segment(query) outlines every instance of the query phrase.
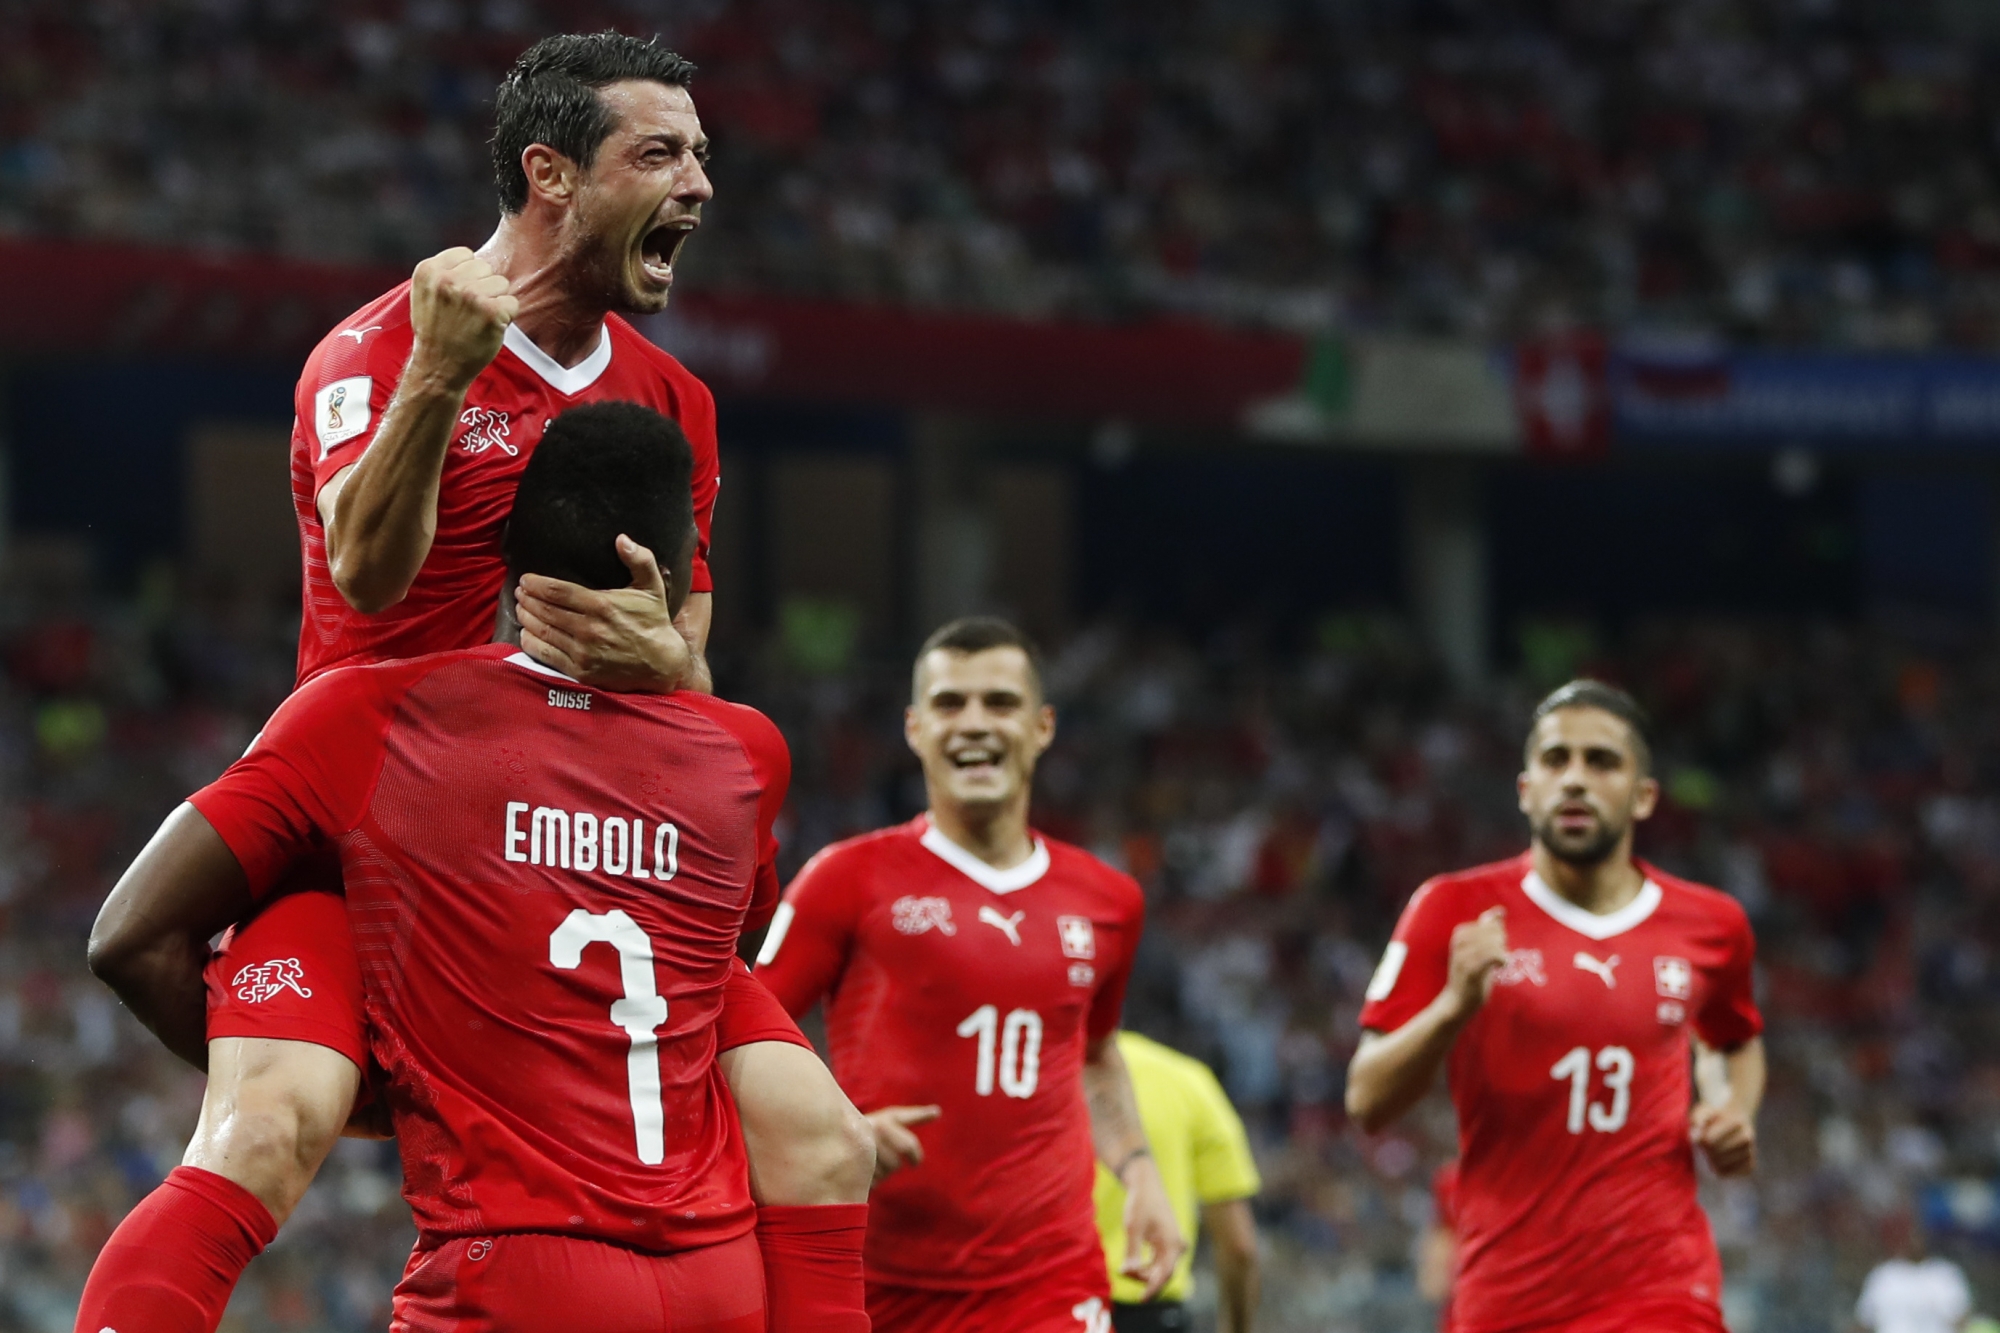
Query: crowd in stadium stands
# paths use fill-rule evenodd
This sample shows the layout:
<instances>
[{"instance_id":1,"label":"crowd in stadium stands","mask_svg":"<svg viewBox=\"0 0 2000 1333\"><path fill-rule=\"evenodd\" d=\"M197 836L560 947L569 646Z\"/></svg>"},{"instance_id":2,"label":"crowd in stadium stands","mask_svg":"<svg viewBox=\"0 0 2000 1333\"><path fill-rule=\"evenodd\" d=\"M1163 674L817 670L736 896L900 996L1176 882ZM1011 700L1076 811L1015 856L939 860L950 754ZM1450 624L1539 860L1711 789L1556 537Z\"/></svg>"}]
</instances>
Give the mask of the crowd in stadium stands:
<instances>
[{"instance_id":1,"label":"crowd in stadium stands","mask_svg":"<svg viewBox=\"0 0 2000 1333\"><path fill-rule=\"evenodd\" d=\"M2000 103L1993 47L1975 40L1985 5L1864 0L1260 0L984 0L382 0L334 5L324 0L15 0L0 26L0 231L400 262L487 236L495 212L484 143L496 77L535 35L598 24L663 34L703 66L694 90L716 144L717 201L684 266L693 285L1099 319L1168 311L1294 327L1426 331L1497 340L1573 320L1644 333L1792 345L1989 347L2000 341Z\"/></svg>"},{"instance_id":2,"label":"crowd in stadium stands","mask_svg":"<svg viewBox=\"0 0 2000 1333\"><path fill-rule=\"evenodd\" d=\"M1729 1269L1729 1303L1738 1333L1840 1330L1865 1272L1913 1206L1928 1210L1939 1246L1964 1260L1984 1301L1999 1302L2000 1065L1993 1017L2000 988L2000 760L1999 655L1962 649L1949 655L1863 631L1680 624L1639 628L1599 651L1573 632L1543 632L1514 675L1476 698L1453 694L1393 623L1332 618L1280 652L1256 630L1223 631L1207 642L1104 620L1059 644L1047 673L1063 722L1040 778L1041 825L1127 867L1147 885L1152 921L1127 1020L1214 1062L1250 1124L1268 1188L1258 1203L1272 1269L1266 1300L1275 1333L1429 1328L1411 1278L1412 1241L1427 1219L1429 1173L1451 1153L1451 1115L1440 1099L1391 1134L1367 1141L1343 1124L1340 1093L1362 991L1399 905L1427 874L1519 851L1524 839L1510 796L1525 714L1537 689L1574 664L1629 681L1656 711L1666 804L1644 836L1646 854L1736 893L1757 922L1773 1072L1757 1180L1708 1192ZM292 626L277 616L178 608L157 593L88 614L10 610L0 627L0 1330L66 1331L90 1257L119 1215L176 1161L198 1106L199 1078L164 1054L83 969L83 936L112 879L165 810L235 756L289 683ZM897 729L908 666L891 658L821 676L789 664L782 640L719 658L724 692L765 705L790 736L798 773L783 829L789 870L828 840L911 815L921 790ZM411 1233L390 1145L349 1141L239 1297L237 1329L378 1330Z\"/></svg>"}]
</instances>

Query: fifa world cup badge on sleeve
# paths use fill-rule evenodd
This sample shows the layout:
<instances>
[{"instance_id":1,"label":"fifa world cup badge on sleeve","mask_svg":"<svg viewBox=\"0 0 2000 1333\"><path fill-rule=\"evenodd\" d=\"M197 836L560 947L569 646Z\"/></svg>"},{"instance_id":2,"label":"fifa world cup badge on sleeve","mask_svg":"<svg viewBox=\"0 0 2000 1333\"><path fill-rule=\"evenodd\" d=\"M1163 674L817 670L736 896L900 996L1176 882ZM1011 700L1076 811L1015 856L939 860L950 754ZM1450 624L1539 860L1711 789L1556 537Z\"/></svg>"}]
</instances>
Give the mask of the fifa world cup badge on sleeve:
<instances>
[{"instance_id":1,"label":"fifa world cup badge on sleeve","mask_svg":"<svg viewBox=\"0 0 2000 1333\"><path fill-rule=\"evenodd\" d=\"M372 381L371 376L361 375L335 381L318 390L314 399L314 427L321 446L321 457L325 458L333 448L365 432L370 424Z\"/></svg>"}]
</instances>

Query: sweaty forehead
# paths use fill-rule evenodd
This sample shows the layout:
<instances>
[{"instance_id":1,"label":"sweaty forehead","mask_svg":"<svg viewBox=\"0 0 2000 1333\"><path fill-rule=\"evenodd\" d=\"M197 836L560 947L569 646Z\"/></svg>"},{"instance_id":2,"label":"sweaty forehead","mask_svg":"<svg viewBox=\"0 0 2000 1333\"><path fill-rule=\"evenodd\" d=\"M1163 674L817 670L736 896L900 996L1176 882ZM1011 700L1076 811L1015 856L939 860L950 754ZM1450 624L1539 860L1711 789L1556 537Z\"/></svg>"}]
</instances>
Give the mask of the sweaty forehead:
<instances>
[{"instance_id":1,"label":"sweaty forehead","mask_svg":"<svg viewBox=\"0 0 2000 1333\"><path fill-rule=\"evenodd\" d=\"M936 648L919 661L915 685L921 699L942 692L973 694L997 690L1009 690L1031 698L1037 693L1026 653L1016 647L1002 646L971 653Z\"/></svg>"},{"instance_id":2,"label":"sweaty forehead","mask_svg":"<svg viewBox=\"0 0 2000 1333\"><path fill-rule=\"evenodd\" d=\"M1600 708L1579 706L1555 709L1537 723L1529 741L1529 753L1538 753L1558 745L1573 748L1611 748L1630 755L1634 749L1632 732L1624 720Z\"/></svg>"},{"instance_id":3,"label":"sweaty forehead","mask_svg":"<svg viewBox=\"0 0 2000 1333\"><path fill-rule=\"evenodd\" d=\"M687 88L645 80L625 80L606 85L598 95L617 118L617 129L613 132L641 136L666 133L677 134L691 141L698 141L703 136L692 98Z\"/></svg>"}]
</instances>

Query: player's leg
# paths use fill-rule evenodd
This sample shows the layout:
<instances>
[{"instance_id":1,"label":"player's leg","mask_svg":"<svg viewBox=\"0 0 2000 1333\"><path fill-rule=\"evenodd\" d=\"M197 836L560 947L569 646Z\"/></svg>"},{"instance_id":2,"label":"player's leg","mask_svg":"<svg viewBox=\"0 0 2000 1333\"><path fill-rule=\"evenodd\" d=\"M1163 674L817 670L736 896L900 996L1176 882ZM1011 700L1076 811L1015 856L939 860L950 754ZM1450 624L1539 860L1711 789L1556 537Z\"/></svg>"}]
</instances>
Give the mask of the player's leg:
<instances>
[{"instance_id":1,"label":"player's leg","mask_svg":"<svg viewBox=\"0 0 2000 1333\"><path fill-rule=\"evenodd\" d=\"M769 1314L773 1328L790 1333L866 1333L861 1264L866 1222L866 1200L874 1169L873 1133L774 996L738 964L727 984L718 1036L719 1062L737 1105L751 1167L752 1190L759 1207L758 1238L763 1258Z\"/></svg>"},{"instance_id":2,"label":"player's leg","mask_svg":"<svg viewBox=\"0 0 2000 1333\"><path fill-rule=\"evenodd\" d=\"M89 1333L108 1327L178 1333L208 1333L215 1328L244 1267L267 1245L299 1199L345 1122L354 1100L365 1048L358 967L354 961L343 902L337 894L311 892L283 896L229 937L210 964L210 1074L200 1122L182 1165L122 1221L95 1261L81 1302L78 1328Z\"/></svg>"}]
</instances>

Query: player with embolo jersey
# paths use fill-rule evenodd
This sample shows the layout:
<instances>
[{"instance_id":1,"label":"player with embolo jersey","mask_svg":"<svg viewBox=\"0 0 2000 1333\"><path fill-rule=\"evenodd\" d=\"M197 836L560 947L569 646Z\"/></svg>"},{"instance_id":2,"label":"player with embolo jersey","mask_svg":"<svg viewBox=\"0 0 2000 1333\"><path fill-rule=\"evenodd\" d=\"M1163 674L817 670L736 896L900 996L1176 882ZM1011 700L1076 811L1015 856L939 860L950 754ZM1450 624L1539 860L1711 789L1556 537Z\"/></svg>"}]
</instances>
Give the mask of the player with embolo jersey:
<instances>
[{"instance_id":1,"label":"player with embolo jersey","mask_svg":"<svg viewBox=\"0 0 2000 1333\"><path fill-rule=\"evenodd\" d=\"M1130 1270L1145 1277L1149 1298L1170 1277L1183 1247L1114 1037L1144 913L1138 884L1077 848L1035 834L1027 822L1032 772L1055 732L1029 642L1005 622L979 618L950 623L927 641L916 663L905 737L922 762L930 810L911 823L837 844L816 855L790 885L759 960L758 973L796 1016L825 997L831 1061L844 1089L877 1126L878 1170L866 1245L869 1314L878 1333L1107 1333L1110 1287L1093 1214L1094 1155L1127 1185Z\"/></svg>"},{"instance_id":2,"label":"player with embolo jersey","mask_svg":"<svg viewBox=\"0 0 2000 1333\"><path fill-rule=\"evenodd\" d=\"M416 1330L762 1333L765 1305L746 1155L716 1056L716 1023L745 915L776 908L773 822L784 801L790 762L777 728L755 711L696 692L614 694L585 687L505 643L325 673L287 699L243 758L178 814L179 834L156 838L119 892L148 879L172 897L215 877L240 880L259 899L322 848L338 857L362 967L372 1051L383 1067L419 1242L396 1298L394 1328ZM620 532L638 534L669 557L671 599L681 601L696 544L688 496L689 449L672 423L637 405L605 403L560 418L523 474L506 545L510 565L602 588L626 577L613 543ZM147 1333L186 1327L186 1311L161 1305L158 1293L109 1279L87 1290L80 1327ZM175 1184L248 1209L256 1202L214 1174L183 1166ZM271 972L261 984L281 989L298 979Z\"/></svg>"},{"instance_id":3,"label":"player with embolo jersey","mask_svg":"<svg viewBox=\"0 0 2000 1333\"><path fill-rule=\"evenodd\" d=\"M1363 1039L1349 1070L1347 1109L1364 1130L1374 1133L1416 1104L1446 1067L1461 1138L1455 1213L1458 1261L1450 1326L1459 1333L1554 1330L1570 1333L1675 1333L1720 1328L1720 1261L1696 1192L1694 1146L1724 1175L1749 1174L1755 1163L1754 1121L1765 1079L1760 1017L1752 995L1753 936L1742 908L1725 894L1666 875L1632 856L1633 825L1651 814L1658 796L1641 711L1621 690L1582 680L1559 688L1536 708L1518 788L1534 844L1521 858L1427 881L1407 905L1365 998ZM1720 1052L1727 1077L1696 1099L1692 1037Z\"/></svg>"},{"instance_id":4,"label":"player with embolo jersey","mask_svg":"<svg viewBox=\"0 0 2000 1333\"><path fill-rule=\"evenodd\" d=\"M593 589L531 573L514 590L524 649L535 659L604 689L707 688L701 653L710 619L707 532L718 485L714 405L704 386L621 318L666 306L676 258L710 196L706 140L687 88L693 67L654 43L602 32L545 39L522 56L497 93L493 153L502 219L481 251L451 250L418 266L414 278L347 319L310 357L297 390L292 477L306 573L298 674L302 685L337 665L398 659L488 642L507 572L500 541L516 487L552 418L576 405L614 399L645 405L678 422L692 447L691 495L698 542L676 622L651 552L621 536L626 586ZM92 965L173 1048L209 1069L208 1116L187 1158L251 1190L274 1222L283 1222L352 1104L364 1055L353 958L336 956L337 878L302 871L249 918L242 898L133 903L93 933ZM739 966L730 976L717 1032L752 1162L772 1311L795 1329L841 1333L863 1328L860 1249L872 1152L867 1129L776 1001ZM291 959L316 971L288 986L261 986L256 978ZM210 961L208 939L229 922L242 923ZM198 968L209 960L206 1014ZM141 1205L193 1207L177 1197Z\"/></svg>"}]
</instances>

